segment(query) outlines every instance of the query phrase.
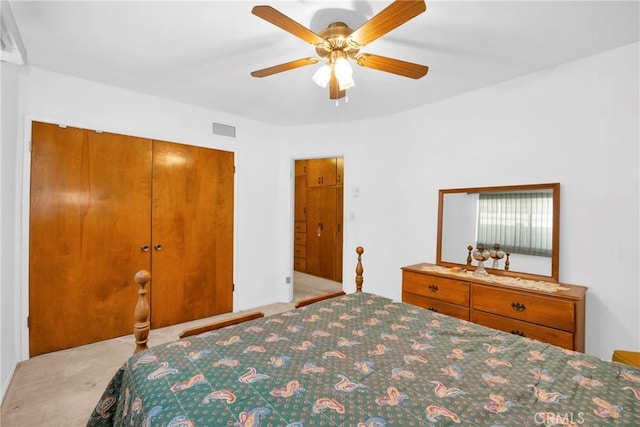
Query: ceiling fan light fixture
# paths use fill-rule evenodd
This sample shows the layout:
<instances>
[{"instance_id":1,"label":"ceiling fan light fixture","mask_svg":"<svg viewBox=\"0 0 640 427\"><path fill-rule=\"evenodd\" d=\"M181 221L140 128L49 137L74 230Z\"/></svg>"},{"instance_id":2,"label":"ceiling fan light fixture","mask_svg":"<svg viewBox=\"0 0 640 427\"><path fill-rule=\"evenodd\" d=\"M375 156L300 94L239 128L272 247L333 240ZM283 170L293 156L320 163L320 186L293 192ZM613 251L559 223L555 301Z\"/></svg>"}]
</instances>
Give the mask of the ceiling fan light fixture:
<instances>
[{"instance_id":1,"label":"ceiling fan light fixture","mask_svg":"<svg viewBox=\"0 0 640 427\"><path fill-rule=\"evenodd\" d=\"M331 72L331 68L327 63L321 67L313 74L312 79L315 83L321 87L326 88L328 83L330 79Z\"/></svg>"},{"instance_id":2,"label":"ceiling fan light fixture","mask_svg":"<svg viewBox=\"0 0 640 427\"><path fill-rule=\"evenodd\" d=\"M352 77L347 78L349 79L341 79L343 80L338 79L338 82L339 90L342 91L346 90L355 86L355 82Z\"/></svg>"},{"instance_id":3,"label":"ceiling fan light fixture","mask_svg":"<svg viewBox=\"0 0 640 427\"><path fill-rule=\"evenodd\" d=\"M353 75L353 71L347 59L343 57L338 57L335 62L334 69L336 77L338 81L340 90L345 90L354 86L356 86L352 76Z\"/></svg>"}]
</instances>

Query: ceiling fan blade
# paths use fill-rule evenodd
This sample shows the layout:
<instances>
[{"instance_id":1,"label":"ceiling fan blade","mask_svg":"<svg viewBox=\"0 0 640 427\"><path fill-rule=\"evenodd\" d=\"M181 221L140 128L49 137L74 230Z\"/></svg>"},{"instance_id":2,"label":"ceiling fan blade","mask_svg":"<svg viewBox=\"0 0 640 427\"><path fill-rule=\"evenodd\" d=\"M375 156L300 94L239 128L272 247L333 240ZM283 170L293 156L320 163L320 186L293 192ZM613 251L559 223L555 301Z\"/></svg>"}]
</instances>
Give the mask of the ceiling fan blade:
<instances>
[{"instance_id":1,"label":"ceiling fan blade","mask_svg":"<svg viewBox=\"0 0 640 427\"><path fill-rule=\"evenodd\" d=\"M357 56L356 60L358 65L365 67L387 72L415 79L419 79L428 73L428 67L423 65L413 63L395 59L371 54L364 53Z\"/></svg>"},{"instance_id":2,"label":"ceiling fan blade","mask_svg":"<svg viewBox=\"0 0 640 427\"><path fill-rule=\"evenodd\" d=\"M418 15L426 10L426 3L422 0L417 1L411 0L396 0L384 9L374 16L353 32L347 39L347 43L362 46L366 45Z\"/></svg>"},{"instance_id":3,"label":"ceiling fan blade","mask_svg":"<svg viewBox=\"0 0 640 427\"><path fill-rule=\"evenodd\" d=\"M326 44L326 41L321 37L312 31L270 6L261 5L253 7L252 12L255 15L263 19L305 41L313 45Z\"/></svg>"},{"instance_id":4,"label":"ceiling fan blade","mask_svg":"<svg viewBox=\"0 0 640 427\"><path fill-rule=\"evenodd\" d=\"M339 85L339 83L335 75L335 73L333 69L332 68L329 84L330 99L334 99L337 100L346 96L346 90L340 90Z\"/></svg>"},{"instance_id":5,"label":"ceiling fan blade","mask_svg":"<svg viewBox=\"0 0 640 427\"><path fill-rule=\"evenodd\" d=\"M309 65L316 64L319 59L315 57L309 57L305 58L296 60L255 71L251 72L251 76L260 78L301 67Z\"/></svg>"}]
</instances>

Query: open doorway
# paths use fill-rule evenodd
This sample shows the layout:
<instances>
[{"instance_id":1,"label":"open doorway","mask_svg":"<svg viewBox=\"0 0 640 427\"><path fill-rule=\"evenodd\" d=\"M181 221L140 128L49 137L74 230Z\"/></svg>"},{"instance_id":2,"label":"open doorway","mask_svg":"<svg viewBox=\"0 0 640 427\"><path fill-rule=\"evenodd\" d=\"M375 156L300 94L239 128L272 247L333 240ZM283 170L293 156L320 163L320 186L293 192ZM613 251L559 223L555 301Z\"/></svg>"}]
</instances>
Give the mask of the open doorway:
<instances>
[{"instance_id":1,"label":"open doorway","mask_svg":"<svg viewBox=\"0 0 640 427\"><path fill-rule=\"evenodd\" d=\"M342 290L343 226L343 191L344 164L342 157L295 160L294 231L294 271L293 292L295 301Z\"/></svg>"}]
</instances>

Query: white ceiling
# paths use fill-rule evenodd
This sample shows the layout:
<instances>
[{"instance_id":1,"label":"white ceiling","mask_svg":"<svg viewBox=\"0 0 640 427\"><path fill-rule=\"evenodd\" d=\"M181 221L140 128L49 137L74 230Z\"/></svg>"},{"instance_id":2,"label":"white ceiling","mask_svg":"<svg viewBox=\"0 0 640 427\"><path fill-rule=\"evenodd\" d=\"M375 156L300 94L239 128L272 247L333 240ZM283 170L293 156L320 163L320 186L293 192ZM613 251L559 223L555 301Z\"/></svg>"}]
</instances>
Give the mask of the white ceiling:
<instances>
[{"instance_id":1,"label":"white ceiling","mask_svg":"<svg viewBox=\"0 0 640 427\"><path fill-rule=\"evenodd\" d=\"M278 125L294 125L382 117L631 43L639 40L639 1L459 1L427 0L427 11L365 47L361 51L428 65L429 73L419 81L353 65L356 86L348 91L349 102L338 105L328 99L328 90L316 86L310 79L318 64L259 79L251 77L250 71L314 55L314 47L250 13L253 5L268 4L317 33L333 21L343 21L355 29L392 1L275 1L120 1L14 1L10 3L27 52L27 65L71 75L189 104Z\"/></svg>"}]
</instances>

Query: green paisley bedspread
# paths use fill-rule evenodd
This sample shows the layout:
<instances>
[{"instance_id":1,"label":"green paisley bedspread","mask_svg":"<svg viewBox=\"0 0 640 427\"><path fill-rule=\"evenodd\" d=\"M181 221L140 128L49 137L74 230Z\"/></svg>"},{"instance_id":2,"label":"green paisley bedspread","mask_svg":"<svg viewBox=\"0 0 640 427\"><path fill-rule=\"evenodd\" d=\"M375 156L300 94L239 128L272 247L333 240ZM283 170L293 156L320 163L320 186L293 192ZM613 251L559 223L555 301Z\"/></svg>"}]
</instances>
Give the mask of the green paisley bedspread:
<instances>
[{"instance_id":1,"label":"green paisley bedspread","mask_svg":"<svg viewBox=\"0 0 640 427\"><path fill-rule=\"evenodd\" d=\"M446 425L484 426L581 425L588 426L613 425L640 426L640 370L488 328L371 294L361 293L335 298L291 311L154 347L131 357L115 375L91 415L88 426L354 426L360 427Z\"/></svg>"}]
</instances>

